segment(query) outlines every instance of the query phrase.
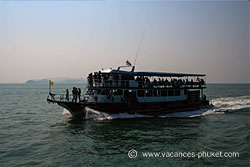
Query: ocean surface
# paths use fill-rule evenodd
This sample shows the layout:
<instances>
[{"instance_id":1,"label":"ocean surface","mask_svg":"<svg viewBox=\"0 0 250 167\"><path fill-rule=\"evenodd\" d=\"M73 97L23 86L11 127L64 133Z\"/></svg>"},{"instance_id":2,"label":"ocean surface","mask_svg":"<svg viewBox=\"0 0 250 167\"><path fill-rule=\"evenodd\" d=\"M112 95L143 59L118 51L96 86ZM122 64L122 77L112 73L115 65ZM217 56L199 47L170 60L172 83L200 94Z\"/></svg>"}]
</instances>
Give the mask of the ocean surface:
<instances>
[{"instance_id":1,"label":"ocean surface","mask_svg":"<svg viewBox=\"0 0 250 167\"><path fill-rule=\"evenodd\" d=\"M48 93L48 85L26 84L0 84L0 167L27 167L31 166L46 167L54 167L63 166L67 167L90 166L156 166L187 167L215 166L250 167L250 141L249 137L250 107L250 98L249 85L245 84L209 84L206 91L207 99L210 99L215 108L167 115L160 117L147 117L140 115L131 115L125 114L115 115L105 114L88 109L90 114L87 119L78 119L72 118L68 111L54 104L48 104L46 100ZM75 86L84 89L84 85L56 84L51 91L58 93L65 92L66 89ZM154 154L161 154L155 157L145 157L145 154ZM188 158L186 153L190 153L194 156ZM219 157L214 157L219 154L223 155Z\"/></svg>"}]
</instances>

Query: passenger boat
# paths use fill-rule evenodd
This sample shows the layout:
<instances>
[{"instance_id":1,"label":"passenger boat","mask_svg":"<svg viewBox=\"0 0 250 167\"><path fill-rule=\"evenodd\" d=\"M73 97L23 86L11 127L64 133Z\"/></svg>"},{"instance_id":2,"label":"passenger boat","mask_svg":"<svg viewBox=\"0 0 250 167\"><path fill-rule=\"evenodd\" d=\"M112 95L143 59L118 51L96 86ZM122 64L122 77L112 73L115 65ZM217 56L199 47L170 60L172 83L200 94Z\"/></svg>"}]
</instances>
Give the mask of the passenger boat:
<instances>
[{"instance_id":1,"label":"passenger boat","mask_svg":"<svg viewBox=\"0 0 250 167\"><path fill-rule=\"evenodd\" d=\"M116 69L101 70L101 71L89 74L88 78L88 83L86 87L86 91L81 95L57 94L50 92L46 100L50 103L55 103L69 111L74 116L79 116L77 115L86 116L86 107L102 112L119 114L120 113L150 115L157 116L175 112L190 111L204 107L210 107L208 99L207 101L203 90L206 88L205 75L203 74L170 73L162 72L134 72L135 66L120 66Z\"/></svg>"}]
</instances>

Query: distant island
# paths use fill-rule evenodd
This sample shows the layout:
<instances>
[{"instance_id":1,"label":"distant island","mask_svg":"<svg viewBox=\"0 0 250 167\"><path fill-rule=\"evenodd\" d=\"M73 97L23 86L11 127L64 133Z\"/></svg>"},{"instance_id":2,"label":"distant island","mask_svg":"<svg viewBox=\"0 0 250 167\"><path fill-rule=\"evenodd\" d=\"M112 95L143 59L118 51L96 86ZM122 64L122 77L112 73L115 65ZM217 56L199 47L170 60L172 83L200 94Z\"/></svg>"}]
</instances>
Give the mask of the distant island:
<instances>
[{"instance_id":1,"label":"distant island","mask_svg":"<svg viewBox=\"0 0 250 167\"><path fill-rule=\"evenodd\" d=\"M48 84L49 82L49 80L53 81L55 83L65 84L69 84L73 83L75 84L82 83L86 83L86 80L82 78L51 78L51 79L47 79L33 80L29 80L24 83L27 84Z\"/></svg>"}]
</instances>

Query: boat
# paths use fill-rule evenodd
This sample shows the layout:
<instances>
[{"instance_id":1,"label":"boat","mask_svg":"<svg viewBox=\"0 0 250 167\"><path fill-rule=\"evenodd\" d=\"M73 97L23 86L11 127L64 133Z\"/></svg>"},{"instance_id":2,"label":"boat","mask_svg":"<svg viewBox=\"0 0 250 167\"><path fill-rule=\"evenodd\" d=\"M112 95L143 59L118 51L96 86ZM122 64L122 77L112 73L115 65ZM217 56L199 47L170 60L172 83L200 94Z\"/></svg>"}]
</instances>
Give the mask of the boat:
<instances>
[{"instance_id":1,"label":"boat","mask_svg":"<svg viewBox=\"0 0 250 167\"><path fill-rule=\"evenodd\" d=\"M191 111L202 108L211 106L204 93L204 89L206 88L206 74L169 73L167 72L135 72L135 66L127 66L120 66L116 69L101 70L97 72L90 73L87 78L88 83L86 85L85 92L78 94L76 89L74 87L73 94L66 93L62 94L57 94L50 92L47 98L48 103L54 103L66 109L74 116L86 116L87 111L86 108L96 110L100 112L116 114L124 113L133 114L137 114L154 116L158 116L176 112Z\"/></svg>"}]
</instances>

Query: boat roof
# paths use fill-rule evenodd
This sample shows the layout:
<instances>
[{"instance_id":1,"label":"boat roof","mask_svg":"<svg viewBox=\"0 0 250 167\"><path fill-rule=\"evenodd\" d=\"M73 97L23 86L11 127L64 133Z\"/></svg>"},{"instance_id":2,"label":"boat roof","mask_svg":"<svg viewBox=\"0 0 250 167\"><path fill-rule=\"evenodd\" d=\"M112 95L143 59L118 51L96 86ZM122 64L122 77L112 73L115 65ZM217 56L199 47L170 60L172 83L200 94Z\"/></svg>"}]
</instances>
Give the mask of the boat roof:
<instances>
[{"instance_id":1,"label":"boat roof","mask_svg":"<svg viewBox=\"0 0 250 167\"><path fill-rule=\"evenodd\" d=\"M134 72L133 70L131 71L126 71L120 70L119 66L118 69L103 70L102 73L118 74L122 74L135 76L153 76L170 77L177 77L194 76L207 76L204 74L198 74L182 73L176 73L160 72Z\"/></svg>"}]
</instances>

